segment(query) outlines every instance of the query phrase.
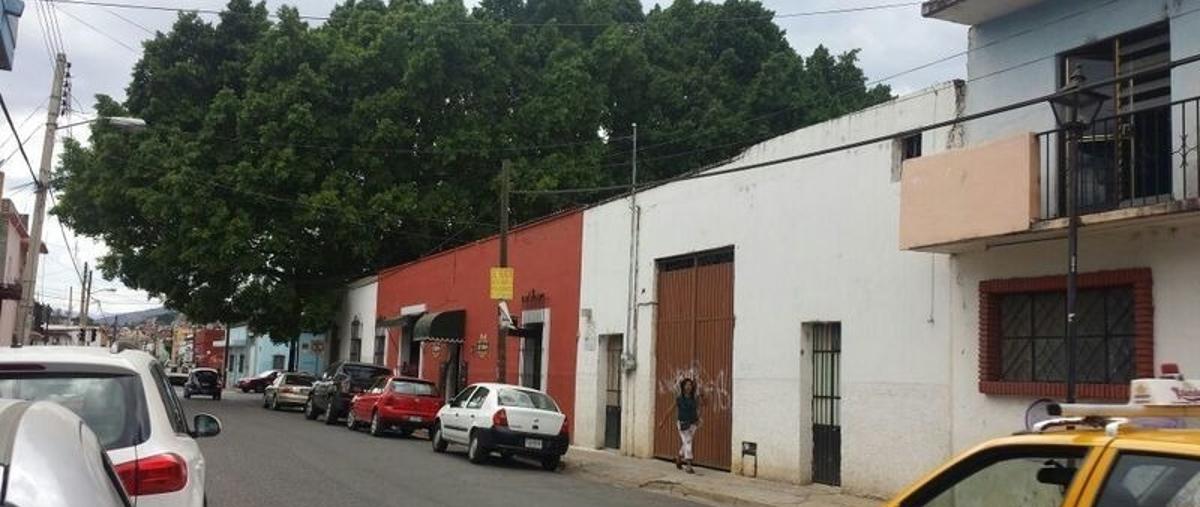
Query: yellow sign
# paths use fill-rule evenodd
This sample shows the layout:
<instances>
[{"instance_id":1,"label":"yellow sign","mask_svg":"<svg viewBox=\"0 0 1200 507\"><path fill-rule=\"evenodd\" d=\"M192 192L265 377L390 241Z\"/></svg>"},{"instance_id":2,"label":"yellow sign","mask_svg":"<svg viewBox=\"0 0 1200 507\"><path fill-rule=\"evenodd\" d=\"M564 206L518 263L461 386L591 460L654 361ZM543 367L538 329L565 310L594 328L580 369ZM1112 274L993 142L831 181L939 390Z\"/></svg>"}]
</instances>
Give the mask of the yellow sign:
<instances>
[{"instance_id":1,"label":"yellow sign","mask_svg":"<svg viewBox=\"0 0 1200 507\"><path fill-rule=\"evenodd\" d=\"M490 273L490 298L496 300L510 300L513 298L514 286L514 272L513 268L492 267Z\"/></svg>"}]
</instances>

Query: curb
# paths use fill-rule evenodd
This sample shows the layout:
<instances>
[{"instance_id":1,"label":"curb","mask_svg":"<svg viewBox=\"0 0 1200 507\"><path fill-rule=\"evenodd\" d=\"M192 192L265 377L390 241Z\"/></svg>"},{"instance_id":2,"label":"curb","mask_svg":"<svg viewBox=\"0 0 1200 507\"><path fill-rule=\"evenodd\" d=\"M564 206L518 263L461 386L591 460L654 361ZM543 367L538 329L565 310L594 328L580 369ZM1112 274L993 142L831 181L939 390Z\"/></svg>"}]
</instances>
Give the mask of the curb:
<instances>
[{"instance_id":1,"label":"curb","mask_svg":"<svg viewBox=\"0 0 1200 507\"><path fill-rule=\"evenodd\" d=\"M643 490L689 500L697 500L720 505L728 505L742 507L776 507L775 504L764 503L689 485L681 482L660 478L651 479L643 482L637 482L624 480L601 473L596 473L589 470L585 464L572 460L563 462L562 473L577 474L589 480L605 483L629 489Z\"/></svg>"}]
</instances>

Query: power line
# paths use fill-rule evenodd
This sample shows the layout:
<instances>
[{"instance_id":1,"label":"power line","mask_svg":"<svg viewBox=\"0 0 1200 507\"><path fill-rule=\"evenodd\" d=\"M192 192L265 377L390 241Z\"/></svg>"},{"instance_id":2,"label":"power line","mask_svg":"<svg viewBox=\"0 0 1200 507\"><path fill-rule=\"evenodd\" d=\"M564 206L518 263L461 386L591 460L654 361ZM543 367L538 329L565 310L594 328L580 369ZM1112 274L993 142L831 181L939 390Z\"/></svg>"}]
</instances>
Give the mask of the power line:
<instances>
[{"instance_id":1,"label":"power line","mask_svg":"<svg viewBox=\"0 0 1200 507\"><path fill-rule=\"evenodd\" d=\"M33 179L33 181L38 182L38 179L27 154L24 147L24 142L20 139L19 134L14 124L1 92L0 95L0 106L14 136L18 142L18 148L28 168Z\"/></svg>"},{"instance_id":2,"label":"power line","mask_svg":"<svg viewBox=\"0 0 1200 507\"><path fill-rule=\"evenodd\" d=\"M142 30L148 34L152 35L156 35L156 32L141 24L118 13L117 12L107 8L102 10L109 14L125 22Z\"/></svg>"},{"instance_id":3,"label":"power line","mask_svg":"<svg viewBox=\"0 0 1200 507\"><path fill-rule=\"evenodd\" d=\"M1035 105L1045 103L1054 98L1062 96L1065 92L1057 91L1050 94L1005 105L976 113L969 114L903 131L785 157L739 166L716 170L701 169L682 175L649 182L638 186L637 191L673 182L711 177L757 169L821 156L914 135L930 130L958 125L986 117ZM1093 90L1142 75L1167 71L1183 65L1200 62L1200 52L1184 58L1160 64L1148 66L1138 70L1118 75L1082 86L1081 90ZM582 193L611 191L613 187L604 187L565 189L563 193ZM555 190L525 190L519 192L527 194L544 194L555 193ZM1197 8L1179 15L1189 14L1200 10Z\"/></svg>"},{"instance_id":4,"label":"power line","mask_svg":"<svg viewBox=\"0 0 1200 507\"><path fill-rule=\"evenodd\" d=\"M855 7L755 16L703 19L699 23L719 23L792 18L844 14L893 9L920 5L920 2L902 2ZM86 0L51 0L57 3L83 5L124 9L136 9L169 12L218 15L241 14L236 12L205 8L186 8ZM647 25L646 21L631 22L587 23L561 23L557 22L535 23L508 22L501 25L519 27L582 27L634 26ZM410 20L405 23L422 25L473 26L491 24L486 21L440 21ZM298 19L321 21L328 21L331 16L323 16L299 14Z\"/></svg>"},{"instance_id":5,"label":"power line","mask_svg":"<svg viewBox=\"0 0 1200 507\"><path fill-rule=\"evenodd\" d=\"M107 38L111 41L136 54L141 52L137 49L136 49L117 38L98 28L69 12L63 10L63 13L97 33ZM55 0L59 2L63 0Z\"/></svg>"},{"instance_id":6,"label":"power line","mask_svg":"<svg viewBox=\"0 0 1200 507\"><path fill-rule=\"evenodd\" d=\"M48 58L53 66L54 60L54 55L56 51L53 47L53 43L49 34L48 24L45 19L43 11L43 6L35 0L34 4L35 12L38 21L43 44L46 49Z\"/></svg>"},{"instance_id":7,"label":"power line","mask_svg":"<svg viewBox=\"0 0 1200 507\"><path fill-rule=\"evenodd\" d=\"M65 41L62 35L61 27L55 6L48 0L40 0L45 2L48 15L50 19L56 40L58 44L59 52L63 53L67 53Z\"/></svg>"},{"instance_id":8,"label":"power line","mask_svg":"<svg viewBox=\"0 0 1200 507\"><path fill-rule=\"evenodd\" d=\"M864 88L869 89L907 75L998 45L1013 39L1116 3L1121 0L1108 0L1102 3L1094 5L1051 19L1027 29L1005 35L982 45L973 47L923 63L865 83ZM769 119L802 107L802 105L793 105L744 120L734 122L734 124L747 124ZM660 147L676 143L682 140L701 136L705 133L692 133L640 147L637 152L641 153ZM1055 53L984 75L974 77L966 80L968 83L987 78L997 74L1035 63L1046 59L1056 57ZM928 90L897 99L898 102L916 99L933 92ZM832 98L836 101L849 97L851 92L844 92Z\"/></svg>"},{"instance_id":9,"label":"power line","mask_svg":"<svg viewBox=\"0 0 1200 507\"><path fill-rule=\"evenodd\" d=\"M80 281L81 285L85 283L83 275L79 268L79 262L75 253L68 240L65 228L60 220L56 220L61 234L64 241L64 245L72 261L72 267ZM56 207L57 205L53 189L48 186L48 193L52 203L52 205Z\"/></svg>"}]
</instances>

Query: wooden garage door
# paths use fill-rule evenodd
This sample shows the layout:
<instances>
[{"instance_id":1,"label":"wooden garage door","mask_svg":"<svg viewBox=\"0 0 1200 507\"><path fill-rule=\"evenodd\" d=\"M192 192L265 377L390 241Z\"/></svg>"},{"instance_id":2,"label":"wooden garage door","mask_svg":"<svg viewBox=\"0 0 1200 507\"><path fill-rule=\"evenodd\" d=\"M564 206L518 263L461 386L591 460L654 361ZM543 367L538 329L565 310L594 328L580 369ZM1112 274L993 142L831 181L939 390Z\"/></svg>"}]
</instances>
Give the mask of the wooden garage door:
<instances>
[{"instance_id":1,"label":"wooden garage door","mask_svg":"<svg viewBox=\"0 0 1200 507\"><path fill-rule=\"evenodd\" d=\"M731 462L732 391L731 380L734 315L733 310L733 249L723 249L658 261L657 293L658 299L655 352L657 385L656 392L656 421L664 421L675 402L679 382L684 378L694 378L703 397L700 414L701 424L694 441L695 464L728 470ZM656 457L673 459L680 447L674 416L656 427L654 444Z\"/></svg>"}]
</instances>

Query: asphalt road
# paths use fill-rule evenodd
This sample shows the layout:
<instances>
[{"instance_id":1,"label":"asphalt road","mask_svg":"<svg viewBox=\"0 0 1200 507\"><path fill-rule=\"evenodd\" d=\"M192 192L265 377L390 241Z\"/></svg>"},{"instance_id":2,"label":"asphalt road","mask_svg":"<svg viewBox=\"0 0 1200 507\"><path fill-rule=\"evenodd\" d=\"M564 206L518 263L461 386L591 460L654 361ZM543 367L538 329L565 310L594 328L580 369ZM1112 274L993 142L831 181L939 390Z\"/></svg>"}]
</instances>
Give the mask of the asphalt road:
<instances>
[{"instance_id":1,"label":"asphalt road","mask_svg":"<svg viewBox=\"0 0 1200 507\"><path fill-rule=\"evenodd\" d=\"M189 415L205 411L220 418L224 428L219 436L199 440L208 465L207 492L211 507L324 506L403 506L408 507L431 506L692 506L696 505L660 494L618 488L573 477L566 472L545 472L533 462L493 460L485 465L470 465L463 449L453 445L447 454L435 454L421 432L413 438L388 437L374 438L361 431L351 432L342 424L331 426L305 419L299 410L275 412L261 408L261 396L226 392L221 402L198 398L183 401Z\"/></svg>"}]
</instances>

